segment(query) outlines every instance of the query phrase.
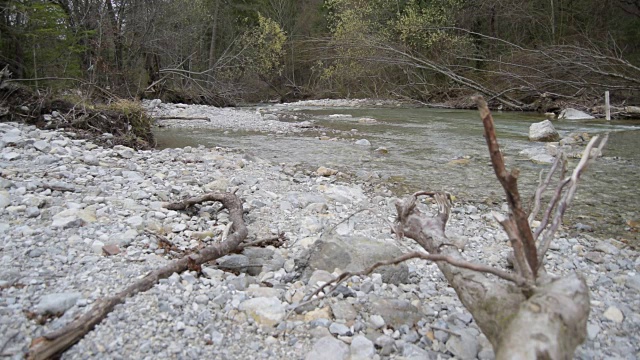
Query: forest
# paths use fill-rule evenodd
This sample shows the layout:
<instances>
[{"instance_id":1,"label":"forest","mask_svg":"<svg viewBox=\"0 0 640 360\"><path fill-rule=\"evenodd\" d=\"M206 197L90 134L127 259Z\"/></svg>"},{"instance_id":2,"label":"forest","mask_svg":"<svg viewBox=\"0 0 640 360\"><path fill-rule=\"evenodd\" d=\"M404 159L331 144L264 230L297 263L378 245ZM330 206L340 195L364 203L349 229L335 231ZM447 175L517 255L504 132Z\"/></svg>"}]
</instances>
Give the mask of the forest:
<instances>
[{"instance_id":1,"label":"forest","mask_svg":"<svg viewBox=\"0 0 640 360\"><path fill-rule=\"evenodd\" d=\"M166 101L220 105L266 101L291 101L308 98L390 98L432 103L447 102L458 107L473 106L467 95L481 93L491 105L516 110L552 111L566 102L586 108L599 103L605 90L611 92L613 104L634 105L640 96L640 1L634 0L279 0L0 0L0 69L7 66L15 82L52 91L80 90L99 98L160 98Z\"/></svg>"}]
</instances>

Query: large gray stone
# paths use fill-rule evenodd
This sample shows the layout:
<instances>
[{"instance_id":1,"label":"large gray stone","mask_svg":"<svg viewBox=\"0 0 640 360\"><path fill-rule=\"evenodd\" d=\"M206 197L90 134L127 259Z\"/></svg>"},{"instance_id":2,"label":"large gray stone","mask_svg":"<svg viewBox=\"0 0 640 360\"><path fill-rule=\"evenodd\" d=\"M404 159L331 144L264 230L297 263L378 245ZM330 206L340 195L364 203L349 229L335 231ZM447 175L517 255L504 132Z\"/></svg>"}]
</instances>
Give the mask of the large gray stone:
<instances>
[{"instance_id":1,"label":"large gray stone","mask_svg":"<svg viewBox=\"0 0 640 360\"><path fill-rule=\"evenodd\" d=\"M345 343L330 336L325 336L317 341L314 345L312 349L305 358L305 360L346 360L349 355L349 347Z\"/></svg>"},{"instance_id":2,"label":"large gray stone","mask_svg":"<svg viewBox=\"0 0 640 360\"><path fill-rule=\"evenodd\" d=\"M587 119L594 119L594 117L582 111L572 108L566 108L559 114L558 119L576 120Z\"/></svg>"},{"instance_id":3,"label":"large gray stone","mask_svg":"<svg viewBox=\"0 0 640 360\"><path fill-rule=\"evenodd\" d=\"M350 360L367 360L372 359L375 353L374 343L368 339L363 335L358 335L353 338L350 348Z\"/></svg>"},{"instance_id":4,"label":"large gray stone","mask_svg":"<svg viewBox=\"0 0 640 360\"><path fill-rule=\"evenodd\" d=\"M3 208L5 208L11 204L11 201L8 192L2 191L4 192L0 192L0 209Z\"/></svg>"},{"instance_id":5,"label":"large gray stone","mask_svg":"<svg viewBox=\"0 0 640 360\"><path fill-rule=\"evenodd\" d=\"M529 131L529 141L542 141L546 142L559 141L560 139L559 133L556 131L552 124L548 119L538 123L531 124Z\"/></svg>"},{"instance_id":6,"label":"large gray stone","mask_svg":"<svg viewBox=\"0 0 640 360\"><path fill-rule=\"evenodd\" d=\"M451 336L447 342L446 345L447 350L453 354L457 358L463 360L471 360L475 359L480 349L477 337L468 332L464 330L459 331L460 336Z\"/></svg>"},{"instance_id":7,"label":"large gray stone","mask_svg":"<svg viewBox=\"0 0 640 360\"><path fill-rule=\"evenodd\" d=\"M37 303L36 309L39 314L61 314L76 304L77 300L81 298L81 293L54 293L43 296L38 304Z\"/></svg>"},{"instance_id":8,"label":"large gray stone","mask_svg":"<svg viewBox=\"0 0 640 360\"><path fill-rule=\"evenodd\" d=\"M331 272L338 268L344 271L360 271L380 261L389 260L401 255L402 251L394 244L359 236L346 237L334 236L316 241L310 252L310 256L303 274L303 279L309 279L314 270L324 270ZM379 268L374 272L380 273L384 282L395 284L406 283L409 275L407 264L400 264L393 266L387 266Z\"/></svg>"},{"instance_id":9,"label":"large gray stone","mask_svg":"<svg viewBox=\"0 0 640 360\"><path fill-rule=\"evenodd\" d=\"M404 325L411 327L419 321L420 321L423 316L419 309L412 305L409 301L396 299L381 299L374 302L371 306L370 313L372 314L376 314L382 317L387 325L397 329Z\"/></svg>"}]
</instances>

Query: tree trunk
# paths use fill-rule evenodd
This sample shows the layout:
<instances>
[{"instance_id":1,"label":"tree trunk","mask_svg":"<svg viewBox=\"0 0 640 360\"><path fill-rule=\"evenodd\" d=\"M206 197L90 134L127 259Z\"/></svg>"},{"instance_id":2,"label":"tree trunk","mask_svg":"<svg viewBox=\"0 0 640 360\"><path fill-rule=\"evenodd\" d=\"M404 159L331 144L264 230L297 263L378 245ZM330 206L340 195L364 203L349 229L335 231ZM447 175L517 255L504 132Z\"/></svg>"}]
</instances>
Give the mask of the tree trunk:
<instances>
[{"instance_id":1,"label":"tree trunk","mask_svg":"<svg viewBox=\"0 0 640 360\"><path fill-rule=\"evenodd\" d=\"M220 5L220 0L215 0L213 17L211 38L209 52L209 70L212 70L214 68L216 61L216 48L218 20L219 9Z\"/></svg>"}]
</instances>

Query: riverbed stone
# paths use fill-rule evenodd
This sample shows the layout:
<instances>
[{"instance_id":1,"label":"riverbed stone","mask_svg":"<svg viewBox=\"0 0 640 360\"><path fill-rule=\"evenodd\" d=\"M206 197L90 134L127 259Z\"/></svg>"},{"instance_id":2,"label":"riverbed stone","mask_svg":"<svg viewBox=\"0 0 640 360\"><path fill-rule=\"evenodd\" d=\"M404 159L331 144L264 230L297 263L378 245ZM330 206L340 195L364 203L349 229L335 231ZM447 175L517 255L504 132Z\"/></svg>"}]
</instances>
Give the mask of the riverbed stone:
<instances>
[{"instance_id":1,"label":"riverbed stone","mask_svg":"<svg viewBox=\"0 0 640 360\"><path fill-rule=\"evenodd\" d=\"M5 191L0 191L0 209L5 208L11 204L9 193Z\"/></svg>"},{"instance_id":2,"label":"riverbed stone","mask_svg":"<svg viewBox=\"0 0 640 360\"><path fill-rule=\"evenodd\" d=\"M359 236L329 236L316 242L310 252L310 256L307 263L302 277L308 279L315 270L324 270L330 272L337 268L347 271L359 271L366 268L375 262L389 260L401 255L402 251L394 244ZM408 268L406 264L398 264L400 265L388 266L378 268L375 272L381 274L384 282L395 284L404 283L408 281Z\"/></svg>"},{"instance_id":3,"label":"riverbed stone","mask_svg":"<svg viewBox=\"0 0 640 360\"><path fill-rule=\"evenodd\" d=\"M239 309L245 312L257 322L258 324L270 326L274 326L283 319L286 314L286 306L280 300L275 297L257 297L245 301L241 303Z\"/></svg>"},{"instance_id":4,"label":"riverbed stone","mask_svg":"<svg viewBox=\"0 0 640 360\"><path fill-rule=\"evenodd\" d=\"M310 352L306 355L305 360L345 360L348 358L350 349L345 343L330 336L326 336L319 339L314 345Z\"/></svg>"},{"instance_id":5,"label":"riverbed stone","mask_svg":"<svg viewBox=\"0 0 640 360\"><path fill-rule=\"evenodd\" d=\"M559 133L556 131L552 123L548 119L541 122L531 124L529 131L529 141L537 141L548 142L559 141L560 139Z\"/></svg>"},{"instance_id":6,"label":"riverbed stone","mask_svg":"<svg viewBox=\"0 0 640 360\"><path fill-rule=\"evenodd\" d=\"M476 335L472 334L465 330L462 330L458 332L460 336L451 336L446 343L447 350L451 352L457 358L463 360L475 360L480 348L477 339Z\"/></svg>"},{"instance_id":7,"label":"riverbed stone","mask_svg":"<svg viewBox=\"0 0 640 360\"><path fill-rule=\"evenodd\" d=\"M76 304L76 302L80 299L82 295L77 292L71 292L67 293L54 293L46 295L41 298L39 302L36 306L37 312L40 314L61 314Z\"/></svg>"},{"instance_id":8,"label":"riverbed stone","mask_svg":"<svg viewBox=\"0 0 640 360\"><path fill-rule=\"evenodd\" d=\"M375 353L375 348L373 342L363 335L358 335L353 338L350 347L350 360L369 360L373 358Z\"/></svg>"},{"instance_id":9,"label":"riverbed stone","mask_svg":"<svg viewBox=\"0 0 640 360\"><path fill-rule=\"evenodd\" d=\"M618 308L614 306L610 306L603 314L604 317L609 320L615 323L619 323L623 322L624 318L622 311Z\"/></svg>"},{"instance_id":10,"label":"riverbed stone","mask_svg":"<svg viewBox=\"0 0 640 360\"><path fill-rule=\"evenodd\" d=\"M419 322L423 316L419 309L406 300L384 298L373 302L371 305L370 313L380 315L384 320L386 325L390 326L397 329L404 325L412 326Z\"/></svg>"},{"instance_id":11,"label":"riverbed stone","mask_svg":"<svg viewBox=\"0 0 640 360\"><path fill-rule=\"evenodd\" d=\"M567 108L562 110L560 114L558 115L558 119L573 120L593 119L595 118L591 115L579 110L572 108Z\"/></svg>"},{"instance_id":12,"label":"riverbed stone","mask_svg":"<svg viewBox=\"0 0 640 360\"><path fill-rule=\"evenodd\" d=\"M324 176L326 177L334 175L338 173L338 171L334 169L329 168L322 166L316 170L317 175L320 176Z\"/></svg>"}]
</instances>

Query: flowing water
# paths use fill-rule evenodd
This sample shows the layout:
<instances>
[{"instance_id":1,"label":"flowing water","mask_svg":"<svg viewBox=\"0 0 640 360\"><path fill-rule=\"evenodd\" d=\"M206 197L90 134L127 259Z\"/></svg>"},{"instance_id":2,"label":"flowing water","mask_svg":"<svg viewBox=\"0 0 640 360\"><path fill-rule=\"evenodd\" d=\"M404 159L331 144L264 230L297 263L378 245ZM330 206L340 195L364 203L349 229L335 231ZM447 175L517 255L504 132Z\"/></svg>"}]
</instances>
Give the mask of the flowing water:
<instances>
[{"instance_id":1,"label":"flowing water","mask_svg":"<svg viewBox=\"0 0 640 360\"><path fill-rule=\"evenodd\" d=\"M299 163L314 169L321 165L364 176L375 172L385 181L397 183L398 195L419 189L449 191L461 200L482 203L502 203L503 193L493 172L484 140L482 124L476 111L417 108L309 108L294 109L301 119L313 121L324 128L325 134L337 141L318 140L319 131L311 131L305 134L275 135L256 133L182 129L160 129L156 132L159 148L197 145L231 147L251 152L263 158L282 163ZM638 224L640 220L640 192L637 184L640 179L640 121L562 120L553 123L562 136L575 132L586 132L592 135L609 133L610 137L602 159L598 160L583 176L573 206L569 209L565 222L566 230L575 232L577 223L582 231L589 228L598 236L615 238L637 247L640 243ZM536 164L517 154L524 149L538 144L529 143L527 136L530 123L542 121L541 114L496 112L494 116L498 138L509 168L516 167L520 169L520 190L525 199L533 193L537 184L539 171L549 166ZM354 146L354 139L369 139L372 147ZM360 123L361 118L375 118L375 123ZM388 151L385 155L374 149L384 147ZM571 159L570 166L577 164L577 159Z\"/></svg>"}]
</instances>

